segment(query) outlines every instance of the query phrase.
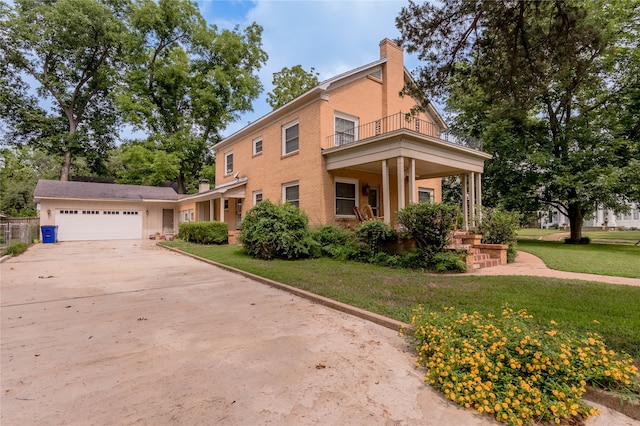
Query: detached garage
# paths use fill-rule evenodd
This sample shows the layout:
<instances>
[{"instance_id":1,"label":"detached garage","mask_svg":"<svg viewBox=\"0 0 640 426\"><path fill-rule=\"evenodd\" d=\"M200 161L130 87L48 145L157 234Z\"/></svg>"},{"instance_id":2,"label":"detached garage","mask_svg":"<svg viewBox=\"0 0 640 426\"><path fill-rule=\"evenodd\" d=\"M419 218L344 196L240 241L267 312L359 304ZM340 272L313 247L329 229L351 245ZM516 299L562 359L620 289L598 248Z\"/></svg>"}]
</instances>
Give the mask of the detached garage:
<instances>
[{"instance_id":1,"label":"detached garage","mask_svg":"<svg viewBox=\"0 0 640 426\"><path fill-rule=\"evenodd\" d=\"M39 207L41 226L57 225L57 241L132 239L140 239L159 234L172 234L176 232L177 217L176 206L179 196L172 188L86 182L39 180L34 193L34 198Z\"/></svg>"}]
</instances>

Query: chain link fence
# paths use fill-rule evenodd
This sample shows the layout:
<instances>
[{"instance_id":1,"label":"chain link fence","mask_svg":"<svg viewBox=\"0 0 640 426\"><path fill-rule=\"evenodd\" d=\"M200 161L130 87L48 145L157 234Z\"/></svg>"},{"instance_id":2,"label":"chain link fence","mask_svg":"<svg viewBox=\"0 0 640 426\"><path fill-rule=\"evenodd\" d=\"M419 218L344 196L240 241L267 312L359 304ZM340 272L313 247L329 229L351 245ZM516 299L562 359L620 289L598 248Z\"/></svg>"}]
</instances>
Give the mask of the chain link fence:
<instances>
[{"instance_id":1,"label":"chain link fence","mask_svg":"<svg viewBox=\"0 0 640 426\"><path fill-rule=\"evenodd\" d=\"M5 217L0 217L0 253L13 244L22 243L30 245L39 240L39 217L19 217L15 218Z\"/></svg>"}]
</instances>

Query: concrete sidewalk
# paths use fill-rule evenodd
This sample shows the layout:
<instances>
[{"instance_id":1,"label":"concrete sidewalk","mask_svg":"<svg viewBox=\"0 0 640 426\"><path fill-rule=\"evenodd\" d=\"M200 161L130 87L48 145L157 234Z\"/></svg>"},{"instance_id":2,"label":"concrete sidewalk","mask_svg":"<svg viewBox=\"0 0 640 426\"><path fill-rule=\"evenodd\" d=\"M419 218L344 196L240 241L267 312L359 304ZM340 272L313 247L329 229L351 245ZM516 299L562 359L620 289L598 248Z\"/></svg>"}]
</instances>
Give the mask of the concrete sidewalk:
<instances>
[{"instance_id":1,"label":"concrete sidewalk","mask_svg":"<svg viewBox=\"0 0 640 426\"><path fill-rule=\"evenodd\" d=\"M553 270L548 268L541 259L527 252L519 251L514 263L494 267L484 268L466 273L470 275L523 275L549 277L565 279L573 279L593 281L614 284L620 284L636 286L640 286L640 279L599 275L594 274L578 273ZM637 267L640 269L640 259Z\"/></svg>"}]
</instances>

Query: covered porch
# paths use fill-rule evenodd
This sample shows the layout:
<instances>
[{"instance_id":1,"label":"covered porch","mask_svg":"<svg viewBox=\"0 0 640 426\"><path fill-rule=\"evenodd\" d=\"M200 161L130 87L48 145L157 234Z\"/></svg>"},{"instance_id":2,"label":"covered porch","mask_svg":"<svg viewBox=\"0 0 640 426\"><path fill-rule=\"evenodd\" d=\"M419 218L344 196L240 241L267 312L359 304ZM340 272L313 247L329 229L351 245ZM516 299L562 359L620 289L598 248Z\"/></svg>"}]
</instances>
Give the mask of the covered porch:
<instances>
[{"instance_id":1,"label":"covered porch","mask_svg":"<svg viewBox=\"0 0 640 426\"><path fill-rule=\"evenodd\" d=\"M409 204L417 202L418 184L421 180L454 176L458 176L462 184L463 214L462 226L464 231L475 228L476 208L482 206L482 195L481 184L484 161L492 157L488 154L477 149L467 140L461 141L450 137L445 138L432 136L439 133L433 124L414 118L407 118L403 113L358 127L348 139L343 134L331 135L328 141L329 147L322 150L327 170L335 174L357 172L370 175L378 175L381 182L381 217L388 223L395 223L395 212Z\"/></svg>"}]
</instances>

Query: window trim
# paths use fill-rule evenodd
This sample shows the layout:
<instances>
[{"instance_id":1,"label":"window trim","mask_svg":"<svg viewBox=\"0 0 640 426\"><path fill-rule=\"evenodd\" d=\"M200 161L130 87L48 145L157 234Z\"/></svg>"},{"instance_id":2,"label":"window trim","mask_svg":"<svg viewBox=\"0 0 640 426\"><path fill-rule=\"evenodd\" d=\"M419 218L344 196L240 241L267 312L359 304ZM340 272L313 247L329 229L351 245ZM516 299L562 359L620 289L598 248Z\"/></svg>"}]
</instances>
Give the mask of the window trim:
<instances>
[{"instance_id":1,"label":"window trim","mask_svg":"<svg viewBox=\"0 0 640 426\"><path fill-rule=\"evenodd\" d=\"M252 144L252 156L261 155L263 151L263 140L262 136L253 139ZM256 150L257 144L259 141L260 143L260 151L258 151Z\"/></svg>"},{"instance_id":2,"label":"window trim","mask_svg":"<svg viewBox=\"0 0 640 426\"><path fill-rule=\"evenodd\" d=\"M424 192L429 194L429 202L434 204L435 200L435 192L434 188L420 187L418 187L418 202L420 202L420 192Z\"/></svg>"},{"instance_id":3,"label":"window trim","mask_svg":"<svg viewBox=\"0 0 640 426\"><path fill-rule=\"evenodd\" d=\"M358 141L358 136L359 118L355 116L338 111L334 111L334 118L333 122L334 126L334 145L339 146L350 143ZM338 132L336 128L336 117L345 120L350 121L354 123L354 128L353 141L346 142L342 144L338 144Z\"/></svg>"},{"instance_id":4,"label":"window trim","mask_svg":"<svg viewBox=\"0 0 640 426\"><path fill-rule=\"evenodd\" d=\"M252 200L253 198L253 204L254 206L258 204L257 203L263 200L263 191L261 190L255 190L257 191L253 191ZM259 194L261 198L260 201L257 201L257 197Z\"/></svg>"},{"instance_id":5,"label":"window trim","mask_svg":"<svg viewBox=\"0 0 640 426\"><path fill-rule=\"evenodd\" d=\"M288 202L291 204L294 204L286 199L286 189L290 187L298 186L298 195L297 206L299 209L300 205L300 186L299 181L293 181L282 184L282 203L284 204Z\"/></svg>"},{"instance_id":6,"label":"window trim","mask_svg":"<svg viewBox=\"0 0 640 426\"><path fill-rule=\"evenodd\" d=\"M234 165L233 162L233 151L229 151L224 154L224 172L225 170L224 176L228 176L232 174ZM231 158L231 170L229 170L229 164L228 160L230 156Z\"/></svg>"},{"instance_id":7,"label":"window trim","mask_svg":"<svg viewBox=\"0 0 640 426\"><path fill-rule=\"evenodd\" d=\"M296 119L282 126L282 157L287 156L299 152L300 148L300 130L299 121L300 120ZM293 127L298 125L298 148L290 152L286 152L286 130Z\"/></svg>"},{"instance_id":8,"label":"window trim","mask_svg":"<svg viewBox=\"0 0 640 426\"><path fill-rule=\"evenodd\" d=\"M354 192L355 202L354 206L358 208L360 207L359 186L359 179L351 178L335 177L333 186L334 192L334 213L336 218L356 218L355 213L347 214L337 214L337 200L338 200L336 188L337 183L343 183L350 184L354 185Z\"/></svg>"}]
</instances>

